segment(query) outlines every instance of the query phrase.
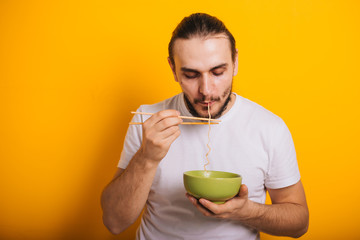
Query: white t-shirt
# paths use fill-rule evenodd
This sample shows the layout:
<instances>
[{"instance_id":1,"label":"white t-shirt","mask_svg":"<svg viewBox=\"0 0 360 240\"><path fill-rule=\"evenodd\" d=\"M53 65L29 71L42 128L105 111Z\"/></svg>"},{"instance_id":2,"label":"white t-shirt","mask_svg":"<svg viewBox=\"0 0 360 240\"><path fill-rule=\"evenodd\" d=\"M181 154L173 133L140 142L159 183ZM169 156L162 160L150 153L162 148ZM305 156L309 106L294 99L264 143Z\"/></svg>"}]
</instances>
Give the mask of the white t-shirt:
<instances>
[{"instance_id":1,"label":"white t-shirt","mask_svg":"<svg viewBox=\"0 0 360 240\"><path fill-rule=\"evenodd\" d=\"M286 187L297 183L300 179L295 150L291 134L282 119L255 103L236 94L236 100L231 109L220 118L221 123L217 125L211 125L210 140L211 151L209 155L210 164L207 166L207 170L227 171L240 174L249 190L249 200L264 204L266 196L266 188L276 189ZM180 239L230 239L259 239L259 234L255 229L250 229L235 221L215 219L203 216L190 202L185 195L186 191L183 185L183 172L191 170L202 170L206 161L208 134L208 125L180 125L181 135L174 141L165 157L159 164L149 195L145 210L137 234L137 239L157 240ZM133 156L138 150L142 141L142 125L131 125L128 130L118 167L125 169ZM166 109L175 109L181 112L181 115L191 116L185 105L183 94L182 93L154 105L142 105L137 111L154 113ZM145 121L149 116L135 115L132 121L139 122Z\"/></svg>"}]
</instances>

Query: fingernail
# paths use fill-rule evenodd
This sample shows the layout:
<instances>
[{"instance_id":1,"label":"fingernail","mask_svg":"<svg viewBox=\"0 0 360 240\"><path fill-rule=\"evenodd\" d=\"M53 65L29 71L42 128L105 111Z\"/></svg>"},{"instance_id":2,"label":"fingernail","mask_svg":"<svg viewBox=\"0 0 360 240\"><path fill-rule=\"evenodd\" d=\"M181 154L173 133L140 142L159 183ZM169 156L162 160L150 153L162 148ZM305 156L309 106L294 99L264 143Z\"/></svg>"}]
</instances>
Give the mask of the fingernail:
<instances>
[{"instance_id":1,"label":"fingernail","mask_svg":"<svg viewBox=\"0 0 360 240\"><path fill-rule=\"evenodd\" d=\"M195 203L195 199L191 197L189 197L189 200L193 203Z\"/></svg>"},{"instance_id":2,"label":"fingernail","mask_svg":"<svg viewBox=\"0 0 360 240\"><path fill-rule=\"evenodd\" d=\"M206 204L206 200L205 199L201 199L198 201L202 204Z\"/></svg>"}]
</instances>

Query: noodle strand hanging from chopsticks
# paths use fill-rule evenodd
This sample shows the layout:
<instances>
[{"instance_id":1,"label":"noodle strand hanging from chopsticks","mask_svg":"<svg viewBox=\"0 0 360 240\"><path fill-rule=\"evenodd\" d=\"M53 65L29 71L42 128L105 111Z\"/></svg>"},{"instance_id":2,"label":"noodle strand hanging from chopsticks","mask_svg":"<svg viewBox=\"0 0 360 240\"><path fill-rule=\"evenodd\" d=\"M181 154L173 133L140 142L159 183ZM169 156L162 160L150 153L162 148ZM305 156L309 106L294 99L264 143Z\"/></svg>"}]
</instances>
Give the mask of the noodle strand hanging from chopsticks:
<instances>
[{"instance_id":1,"label":"noodle strand hanging from chopsticks","mask_svg":"<svg viewBox=\"0 0 360 240\"><path fill-rule=\"evenodd\" d=\"M206 166L210 164L210 162L208 158L208 156L211 150L210 143L210 139L211 123L210 125L211 120L210 105L209 103L208 105L208 116L209 114L208 123L209 128L208 131L208 144L207 142L208 152L206 154L206 159L207 163L204 165L204 169L206 174L208 173L206 167Z\"/></svg>"}]
</instances>

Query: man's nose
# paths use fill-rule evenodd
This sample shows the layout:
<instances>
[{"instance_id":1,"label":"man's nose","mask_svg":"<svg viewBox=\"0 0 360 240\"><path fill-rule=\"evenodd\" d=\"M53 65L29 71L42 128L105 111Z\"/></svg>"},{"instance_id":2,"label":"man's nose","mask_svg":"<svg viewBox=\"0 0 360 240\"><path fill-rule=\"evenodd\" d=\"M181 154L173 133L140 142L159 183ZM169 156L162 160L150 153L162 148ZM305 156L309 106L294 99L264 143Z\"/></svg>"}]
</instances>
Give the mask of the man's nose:
<instances>
[{"instance_id":1,"label":"man's nose","mask_svg":"<svg viewBox=\"0 0 360 240\"><path fill-rule=\"evenodd\" d=\"M199 91L202 95L207 96L211 94L212 83L210 82L212 81L210 76L206 74L205 75L204 74L200 80L200 82Z\"/></svg>"}]
</instances>

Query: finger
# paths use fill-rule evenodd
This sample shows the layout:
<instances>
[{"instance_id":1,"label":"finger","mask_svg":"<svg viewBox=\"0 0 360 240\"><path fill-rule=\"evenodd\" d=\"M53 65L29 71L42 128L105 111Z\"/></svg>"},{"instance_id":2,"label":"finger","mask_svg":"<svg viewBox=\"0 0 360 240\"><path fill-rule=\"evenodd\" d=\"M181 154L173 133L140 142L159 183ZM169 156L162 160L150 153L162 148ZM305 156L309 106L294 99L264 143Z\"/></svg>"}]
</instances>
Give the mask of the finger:
<instances>
[{"instance_id":1,"label":"finger","mask_svg":"<svg viewBox=\"0 0 360 240\"><path fill-rule=\"evenodd\" d=\"M167 109L167 110L160 111L154 114L144 122L148 122L149 125L154 125L162 120L162 119L170 117L174 117L178 118L179 115L180 117L180 112L176 110L171 109Z\"/></svg>"},{"instance_id":2,"label":"finger","mask_svg":"<svg viewBox=\"0 0 360 240\"><path fill-rule=\"evenodd\" d=\"M178 112L174 110L167 110L161 113L157 113L143 123L143 132L144 136L148 136L145 138L156 138L160 137L160 139L163 139L168 137L177 131L178 131L178 126L182 121L183 120L177 117L178 116L172 117L168 117L173 115L169 114L172 112L176 115ZM162 117L163 116L169 116L164 118L160 119L159 118L162 113ZM175 126L176 128L171 128ZM166 112L170 111L170 113Z\"/></svg>"},{"instance_id":3,"label":"finger","mask_svg":"<svg viewBox=\"0 0 360 240\"><path fill-rule=\"evenodd\" d=\"M164 141L169 142L167 143L172 144L175 140L175 139L179 137L181 133L180 129L177 126L177 130L173 132L162 141ZM175 126L174 128L176 128Z\"/></svg>"},{"instance_id":4,"label":"finger","mask_svg":"<svg viewBox=\"0 0 360 240\"><path fill-rule=\"evenodd\" d=\"M212 217L213 215L213 213L200 204L198 200L192 196L188 194L186 194L187 197L198 210L205 216Z\"/></svg>"},{"instance_id":5,"label":"finger","mask_svg":"<svg viewBox=\"0 0 360 240\"><path fill-rule=\"evenodd\" d=\"M184 121L180 118L176 116L170 116L163 118L159 119L155 117L155 119L148 120L143 124L143 128L145 131L148 130L152 129L156 131L157 132L161 132L171 127L176 126L177 126L183 122Z\"/></svg>"},{"instance_id":6,"label":"finger","mask_svg":"<svg viewBox=\"0 0 360 240\"><path fill-rule=\"evenodd\" d=\"M165 129L159 133L159 137L160 137L166 141L168 140L166 139L177 133L178 132L180 132L180 128L177 126L173 126L171 127L170 127L166 129Z\"/></svg>"},{"instance_id":7,"label":"finger","mask_svg":"<svg viewBox=\"0 0 360 240\"><path fill-rule=\"evenodd\" d=\"M241 198L247 198L248 196L248 187L244 184L242 184L239 191L238 196Z\"/></svg>"},{"instance_id":8,"label":"finger","mask_svg":"<svg viewBox=\"0 0 360 240\"><path fill-rule=\"evenodd\" d=\"M183 122L184 121L180 118L176 117L166 117L155 124L155 127L157 131L163 131L171 127L176 126L177 126Z\"/></svg>"},{"instance_id":9,"label":"finger","mask_svg":"<svg viewBox=\"0 0 360 240\"><path fill-rule=\"evenodd\" d=\"M228 212L227 206L223 204L216 204L206 199L201 198L199 201L204 207L216 215L218 215L223 214Z\"/></svg>"},{"instance_id":10,"label":"finger","mask_svg":"<svg viewBox=\"0 0 360 240\"><path fill-rule=\"evenodd\" d=\"M233 211L238 208L241 208L248 199L248 189L246 185L244 184L242 184L239 190L239 191L238 195L233 198L229 200L224 204L222 205L226 206L227 209L229 213Z\"/></svg>"},{"instance_id":11,"label":"finger","mask_svg":"<svg viewBox=\"0 0 360 240\"><path fill-rule=\"evenodd\" d=\"M208 200L204 199L200 199L199 201L201 205L205 209L209 212L211 213L211 217L214 217L220 219L225 219L229 217L231 213L232 209L230 208L228 207L232 205L226 205L226 203L222 204L216 204ZM230 211L228 210L230 209Z\"/></svg>"},{"instance_id":12,"label":"finger","mask_svg":"<svg viewBox=\"0 0 360 240\"><path fill-rule=\"evenodd\" d=\"M178 129L178 130L174 132L170 135L165 138L164 138L160 136L158 137L161 138L159 142L159 146L161 146L166 149L168 149L170 146L175 140L175 139L179 137L181 132L180 133L180 129Z\"/></svg>"}]
</instances>

